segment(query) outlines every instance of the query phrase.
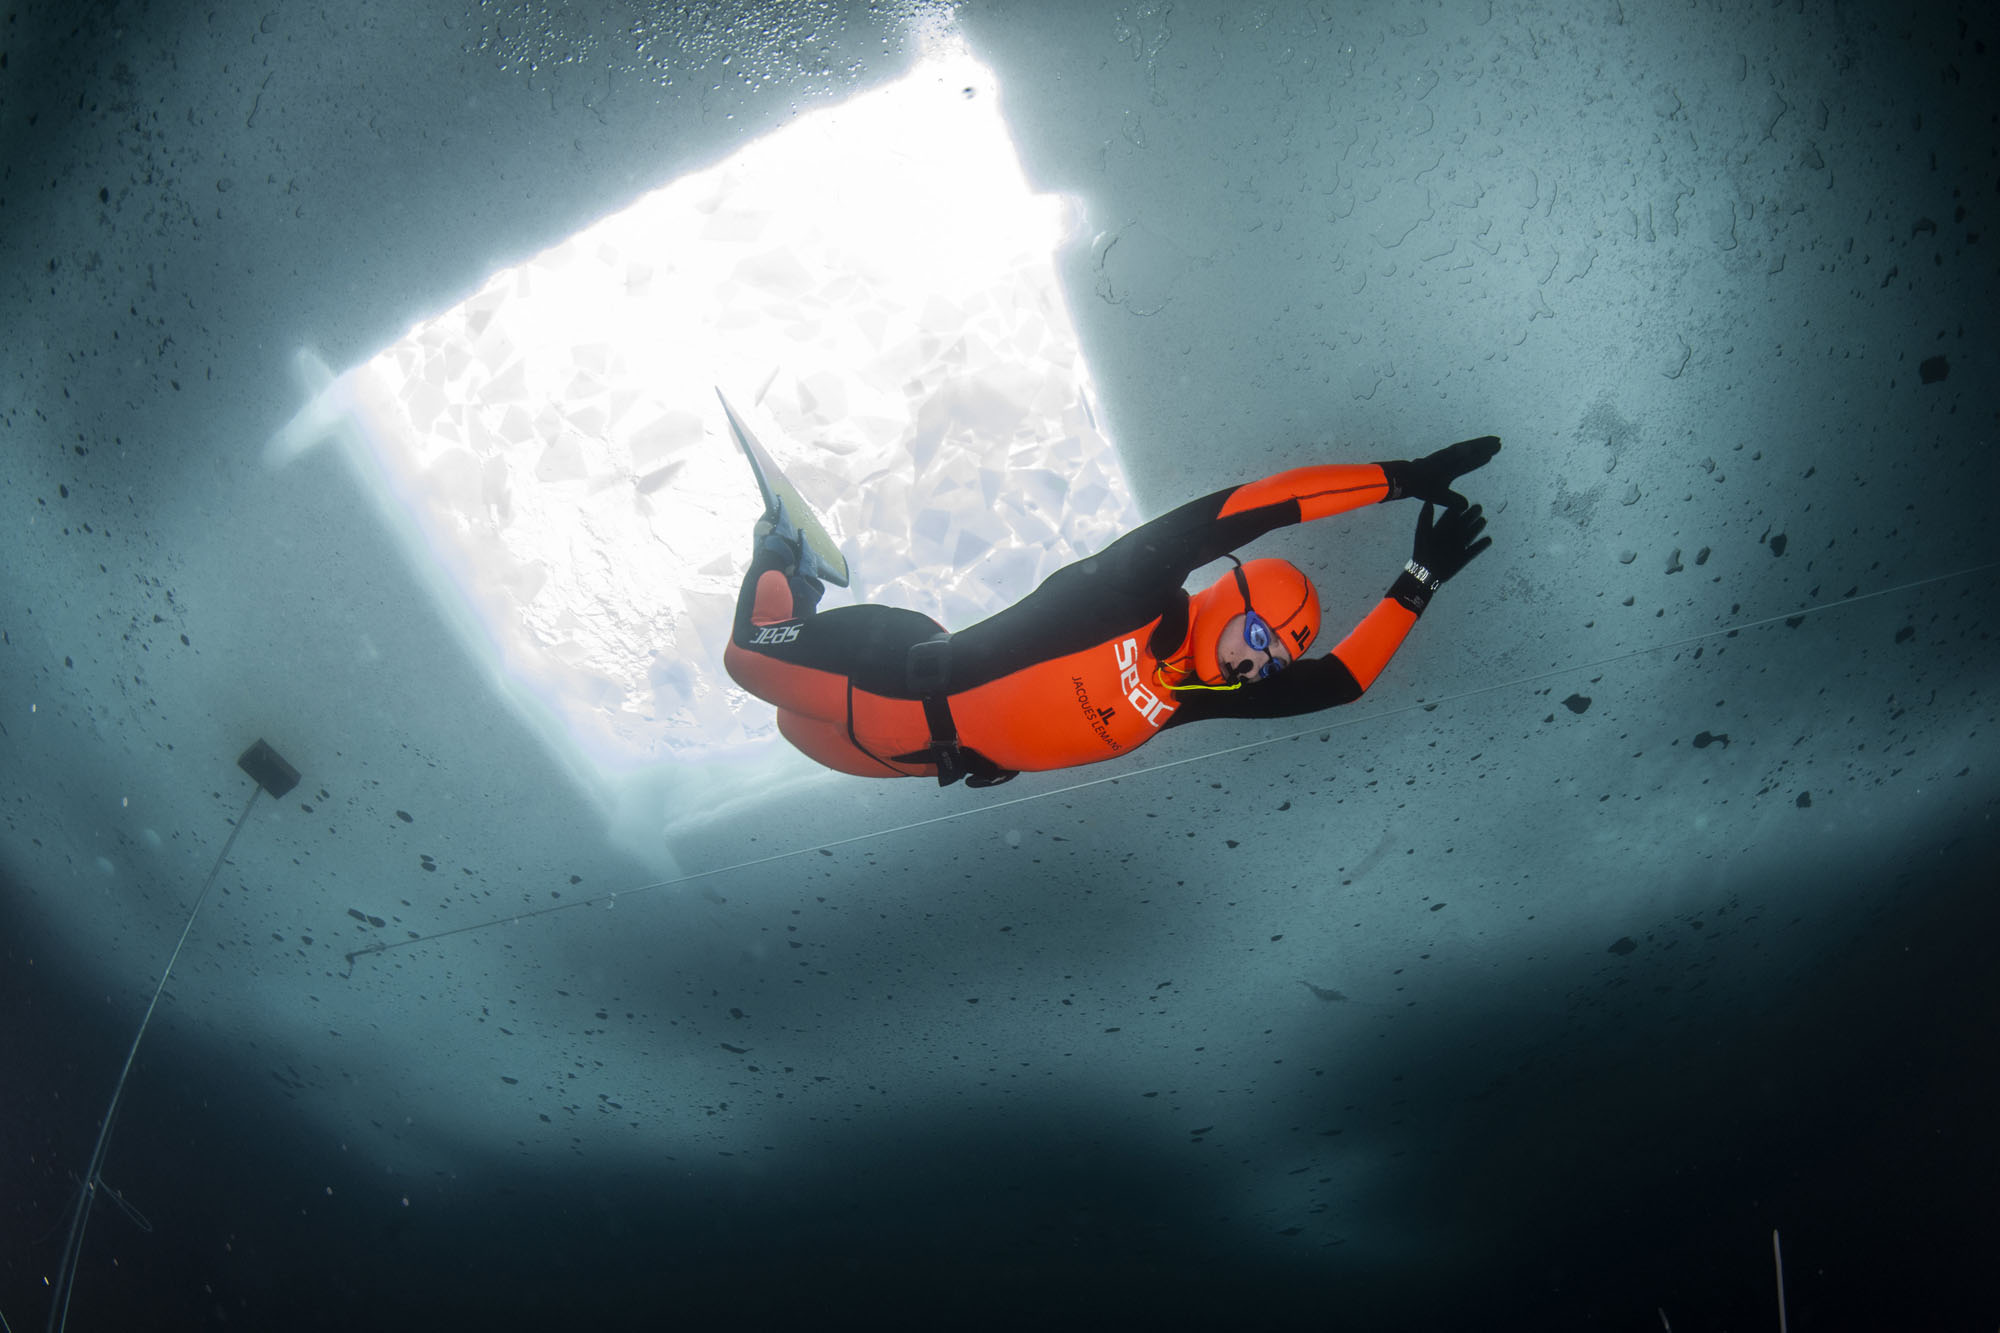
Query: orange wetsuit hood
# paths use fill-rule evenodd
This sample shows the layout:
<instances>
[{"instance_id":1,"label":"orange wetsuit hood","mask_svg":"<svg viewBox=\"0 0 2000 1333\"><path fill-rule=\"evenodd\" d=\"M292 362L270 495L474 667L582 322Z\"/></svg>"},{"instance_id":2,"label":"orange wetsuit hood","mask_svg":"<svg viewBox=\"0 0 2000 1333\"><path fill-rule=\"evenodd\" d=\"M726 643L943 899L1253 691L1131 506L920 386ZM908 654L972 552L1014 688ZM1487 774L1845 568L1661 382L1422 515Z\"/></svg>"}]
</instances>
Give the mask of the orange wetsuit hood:
<instances>
[{"instance_id":1,"label":"orange wetsuit hood","mask_svg":"<svg viewBox=\"0 0 2000 1333\"><path fill-rule=\"evenodd\" d=\"M1194 680L1211 686L1229 683L1229 676L1218 657L1219 640L1229 622L1251 608L1283 639L1288 656L1295 662L1302 657L1317 636L1322 618L1317 592L1309 578L1291 562L1276 558L1260 558L1239 564L1189 600L1190 628L1177 659L1185 663L1191 649Z\"/></svg>"}]
</instances>

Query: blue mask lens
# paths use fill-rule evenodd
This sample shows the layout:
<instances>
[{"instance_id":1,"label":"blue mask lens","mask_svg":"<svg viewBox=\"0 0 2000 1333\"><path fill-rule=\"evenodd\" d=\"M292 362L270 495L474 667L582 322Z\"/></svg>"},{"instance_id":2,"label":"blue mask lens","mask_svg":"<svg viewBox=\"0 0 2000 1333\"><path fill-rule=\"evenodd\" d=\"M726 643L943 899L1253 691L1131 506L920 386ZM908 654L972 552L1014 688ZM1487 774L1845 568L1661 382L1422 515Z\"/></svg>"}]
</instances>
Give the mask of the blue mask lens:
<instances>
[{"instance_id":1,"label":"blue mask lens","mask_svg":"<svg viewBox=\"0 0 2000 1333\"><path fill-rule=\"evenodd\" d=\"M1275 632L1253 611L1246 611L1244 637L1246 644L1255 651L1271 654L1276 637ZM1257 673L1256 679L1261 680L1283 669L1288 663L1272 655Z\"/></svg>"}]
</instances>

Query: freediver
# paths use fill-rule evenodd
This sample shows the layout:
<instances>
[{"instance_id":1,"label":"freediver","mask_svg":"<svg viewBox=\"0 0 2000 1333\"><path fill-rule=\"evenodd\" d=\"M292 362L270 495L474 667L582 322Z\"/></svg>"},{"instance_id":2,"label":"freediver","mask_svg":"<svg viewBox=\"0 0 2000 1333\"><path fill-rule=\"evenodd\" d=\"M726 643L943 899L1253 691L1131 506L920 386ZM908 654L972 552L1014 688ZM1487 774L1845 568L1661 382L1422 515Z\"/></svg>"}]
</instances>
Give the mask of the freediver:
<instances>
[{"instance_id":1,"label":"freediver","mask_svg":"<svg viewBox=\"0 0 2000 1333\"><path fill-rule=\"evenodd\" d=\"M1198 498L1140 526L1100 551L1059 569L1017 603L955 634L916 610L862 603L816 612L827 582L846 583L846 561L731 410L730 423L756 471L766 502L724 657L727 673L748 692L778 707L779 732L806 755L839 772L872 777L935 776L940 785L992 786L1025 771L1079 766L1128 754L1162 730L1203 719L1289 717L1353 702L1376 680L1439 588L1490 545L1481 508L1452 488L1457 478L1486 464L1502 447L1494 435L1463 441L1414 461L1306 466ZM1403 497L1422 500L1411 558L1378 605L1326 656L1306 658L1322 619L1317 591L1302 570L1280 558L1236 559L1233 550L1277 528ZM1225 556L1235 567L1191 596L1182 585L1192 570Z\"/></svg>"}]
</instances>

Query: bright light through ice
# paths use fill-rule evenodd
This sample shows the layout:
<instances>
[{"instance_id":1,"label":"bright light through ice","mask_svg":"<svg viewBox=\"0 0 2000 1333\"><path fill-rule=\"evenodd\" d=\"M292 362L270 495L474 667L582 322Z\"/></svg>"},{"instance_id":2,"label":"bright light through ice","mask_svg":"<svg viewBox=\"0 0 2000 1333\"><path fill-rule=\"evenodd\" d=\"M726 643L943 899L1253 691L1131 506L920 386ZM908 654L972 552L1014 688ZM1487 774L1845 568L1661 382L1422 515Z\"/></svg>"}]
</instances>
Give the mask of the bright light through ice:
<instances>
[{"instance_id":1,"label":"bright light through ice","mask_svg":"<svg viewBox=\"0 0 2000 1333\"><path fill-rule=\"evenodd\" d=\"M491 281L459 307L425 323L342 381L382 471L509 677L528 688L600 766L715 755L776 735L770 708L733 687L720 663L760 501L714 397L720 384L843 543L855 571L854 597L918 608L959 629L1022 596L1058 566L1105 545L1137 519L1119 464L1088 409L1089 380L1053 269L1068 205L1029 191L999 113L992 75L959 50L933 58L897 84L801 119L710 169L678 180Z\"/></svg>"}]
</instances>

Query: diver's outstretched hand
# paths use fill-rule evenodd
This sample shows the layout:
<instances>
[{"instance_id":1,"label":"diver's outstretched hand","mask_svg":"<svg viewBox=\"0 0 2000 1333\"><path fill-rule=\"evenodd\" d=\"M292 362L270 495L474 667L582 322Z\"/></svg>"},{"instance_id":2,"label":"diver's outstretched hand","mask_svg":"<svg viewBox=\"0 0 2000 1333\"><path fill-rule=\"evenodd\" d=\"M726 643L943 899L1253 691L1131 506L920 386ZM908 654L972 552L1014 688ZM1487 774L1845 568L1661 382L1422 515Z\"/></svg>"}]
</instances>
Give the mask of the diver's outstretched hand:
<instances>
[{"instance_id":1,"label":"diver's outstretched hand","mask_svg":"<svg viewBox=\"0 0 2000 1333\"><path fill-rule=\"evenodd\" d=\"M1461 510L1446 510L1442 518L1433 523L1433 505L1427 501L1418 519L1412 560L1430 572L1433 590L1462 571L1471 561L1491 546L1492 538L1482 535L1486 523L1481 506L1473 505Z\"/></svg>"},{"instance_id":2,"label":"diver's outstretched hand","mask_svg":"<svg viewBox=\"0 0 2000 1333\"><path fill-rule=\"evenodd\" d=\"M1435 503L1426 500L1417 522L1412 558L1387 593L1415 614L1421 614L1436 591L1491 545L1491 538L1483 536L1485 519L1480 505L1470 505L1463 509L1447 509L1441 518L1436 517Z\"/></svg>"},{"instance_id":3,"label":"diver's outstretched hand","mask_svg":"<svg viewBox=\"0 0 2000 1333\"><path fill-rule=\"evenodd\" d=\"M1453 488L1453 482L1460 476L1484 466L1500 451L1503 442L1496 436L1489 435L1456 443L1420 459L1382 463L1390 484L1389 500L1412 497L1443 506L1454 512L1464 511L1471 504L1468 499Z\"/></svg>"}]
</instances>

